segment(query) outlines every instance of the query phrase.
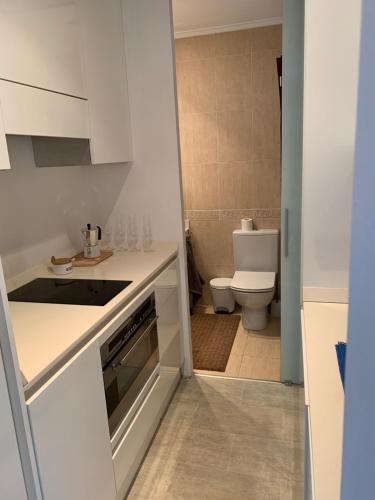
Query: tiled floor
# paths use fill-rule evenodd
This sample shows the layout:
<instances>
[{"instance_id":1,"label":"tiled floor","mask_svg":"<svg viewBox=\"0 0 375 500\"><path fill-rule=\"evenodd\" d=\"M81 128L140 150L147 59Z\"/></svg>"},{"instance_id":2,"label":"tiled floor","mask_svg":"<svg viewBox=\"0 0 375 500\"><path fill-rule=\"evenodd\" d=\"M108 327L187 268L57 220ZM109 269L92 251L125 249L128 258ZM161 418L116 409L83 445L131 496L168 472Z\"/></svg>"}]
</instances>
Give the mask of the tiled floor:
<instances>
[{"instance_id":1,"label":"tiled floor","mask_svg":"<svg viewBox=\"0 0 375 500\"><path fill-rule=\"evenodd\" d=\"M280 384L254 381L203 376L196 376L182 381L159 429L129 494L129 500L181 500L185 499L204 500L301 500L303 496L303 435L304 429L303 392L301 388L284 386Z\"/></svg>"},{"instance_id":2,"label":"tiled floor","mask_svg":"<svg viewBox=\"0 0 375 500\"><path fill-rule=\"evenodd\" d=\"M225 372L217 372L201 370L195 370L196 373L214 375L245 378L261 380L280 381L280 318L269 317L269 322L266 329L258 332L245 330L240 322ZM213 313L213 309L209 307L205 308L200 308L199 312Z\"/></svg>"}]
</instances>

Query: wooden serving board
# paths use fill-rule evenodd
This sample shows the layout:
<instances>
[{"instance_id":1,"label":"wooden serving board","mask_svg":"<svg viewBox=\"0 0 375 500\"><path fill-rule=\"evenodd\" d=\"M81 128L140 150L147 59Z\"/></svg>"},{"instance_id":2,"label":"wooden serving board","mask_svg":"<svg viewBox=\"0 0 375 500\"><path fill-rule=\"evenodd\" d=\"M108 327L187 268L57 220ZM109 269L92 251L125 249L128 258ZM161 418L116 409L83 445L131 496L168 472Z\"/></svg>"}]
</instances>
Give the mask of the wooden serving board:
<instances>
[{"instance_id":1,"label":"wooden serving board","mask_svg":"<svg viewBox=\"0 0 375 500\"><path fill-rule=\"evenodd\" d=\"M102 250L100 256L95 258L86 258L84 257L84 253L82 252L73 257L73 267L89 267L97 265L112 256L113 256L113 251L110 251Z\"/></svg>"}]
</instances>

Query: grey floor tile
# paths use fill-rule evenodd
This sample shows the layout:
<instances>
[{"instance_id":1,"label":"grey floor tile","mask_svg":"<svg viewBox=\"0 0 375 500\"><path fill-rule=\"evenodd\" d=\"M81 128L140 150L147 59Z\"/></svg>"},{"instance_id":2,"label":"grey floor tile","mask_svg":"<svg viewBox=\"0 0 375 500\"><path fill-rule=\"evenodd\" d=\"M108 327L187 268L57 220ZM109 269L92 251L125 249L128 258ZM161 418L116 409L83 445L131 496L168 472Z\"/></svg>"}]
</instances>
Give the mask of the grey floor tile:
<instances>
[{"instance_id":1,"label":"grey floor tile","mask_svg":"<svg viewBox=\"0 0 375 500\"><path fill-rule=\"evenodd\" d=\"M187 381L183 381L176 395L182 398L192 398L201 402L210 401L233 402L238 404L242 401L242 396L246 381L240 380L236 380L234 384L232 379L219 378L213 377L193 377Z\"/></svg>"},{"instance_id":2,"label":"grey floor tile","mask_svg":"<svg viewBox=\"0 0 375 500\"><path fill-rule=\"evenodd\" d=\"M283 441L264 438L248 437L236 435L233 439L231 454L228 469L230 471L253 475L254 473L266 481L273 479L280 481L289 481L296 477L300 477L303 473L303 448L297 446L293 443Z\"/></svg>"},{"instance_id":3,"label":"grey floor tile","mask_svg":"<svg viewBox=\"0 0 375 500\"><path fill-rule=\"evenodd\" d=\"M303 488L303 397L301 388L288 387L278 384L204 377L194 377L181 383L158 431L130 492L128 498L132 500L186 500L301 500Z\"/></svg>"}]
</instances>

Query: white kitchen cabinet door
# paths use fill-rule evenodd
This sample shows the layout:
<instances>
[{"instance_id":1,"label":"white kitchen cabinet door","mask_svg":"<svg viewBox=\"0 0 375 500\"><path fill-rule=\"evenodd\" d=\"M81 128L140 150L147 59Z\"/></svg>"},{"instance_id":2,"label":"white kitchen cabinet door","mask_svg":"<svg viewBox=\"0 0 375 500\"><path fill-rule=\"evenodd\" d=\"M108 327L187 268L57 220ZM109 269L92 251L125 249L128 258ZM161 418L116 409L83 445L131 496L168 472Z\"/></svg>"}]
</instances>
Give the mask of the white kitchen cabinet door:
<instances>
[{"instance_id":1,"label":"white kitchen cabinet door","mask_svg":"<svg viewBox=\"0 0 375 500\"><path fill-rule=\"evenodd\" d=\"M155 283L155 294L156 310L158 317L157 327L158 329L159 354L160 358L160 371L171 372L177 373L180 369L182 363L181 358L180 338L181 332L181 324L179 294L179 273L178 260L176 259L170 265L158 278Z\"/></svg>"},{"instance_id":2,"label":"white kitchen cabinet door","mask_svg":"<svg viewBox=\"0 0 375 500\"><path fill-rule=\"evenodd\" d=\"M0 170L5 170L10 169L10 162L7 144L4 125L3 120L1 106L1 101L0 103Z\"/></svg>"},{"instance_id":3,"label":"white kitchen cabinet door","mask_svg":"<svg viewBox=\"0 0 375 500\"><path fill-rule=\"evenodd\" d=\"M0 434L0 498L10 500L27 500L27 496L26 491L17 441L5 375L1 352L0 353L0 413L1 417Z\"/></svg>"},{"instance_id":4,"label":"white kitchen cabinet door","mask_svg":"<svg viewBox=\"0 0 375 500\"><path fill-rule=\"evenodd\" d=\"M94 342L79 353L27 402L43 497L47 500L114 500L116 493L113 466L100 357L98 345Z\"/></svg>"},{"instance_id":5,"label":"white kitchen cabinet door","mask_svg":"<svg viewBox=\"0 0 375 500\"><path fill-rule=\"evenodd\" d=\"M311 437L310 414L310 407L305 405L305 445L304 478L304 500L314 500L314 484L313 467L312 456Z\"/></svg>"},{"instance_id":6,"label":"white kitchen cabinet door","mask_svg":"<svg viewBox=\"0 0 375 500\"><path fill-rule=\"evenodd\" d=\"M85 138L89 137L87 101L56 93L44 91L39 89L6 81L0 79L0 104L2 109L3 125L6 134L56 137Z\"/></svg>"},{"instance_id":7,"label":"white kitchen cabinet door","mask_svg":"<svg viewBox=\"0 0 375 500\"><path fill-rule=\"evenodd\" d=\"M81 45L81 31L79 23L79 16L76 0L0 0L0 78L74 96L86 97L82 60Z\"/></svg>"},{"instance_id":8,"label":"white kitchen cabinet door","mask_svg":"<svg viewBox=\"0 0 375 500\"><path fill-rule=\"evenodd\" d=\"M91 159L93 164L100 164L132 161L132 149L130 115L129 107L124 38L121 0L79 0L82 24L84 60L89 111Z\"/></svg>"}]
</instances>

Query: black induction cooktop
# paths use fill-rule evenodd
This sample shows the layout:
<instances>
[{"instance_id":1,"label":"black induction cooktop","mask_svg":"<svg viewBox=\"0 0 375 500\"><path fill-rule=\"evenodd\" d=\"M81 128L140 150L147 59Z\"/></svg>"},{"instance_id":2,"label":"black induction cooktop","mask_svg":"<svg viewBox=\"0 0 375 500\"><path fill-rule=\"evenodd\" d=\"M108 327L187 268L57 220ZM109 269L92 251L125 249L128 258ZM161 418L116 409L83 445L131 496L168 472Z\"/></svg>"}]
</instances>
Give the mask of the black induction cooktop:
<instances>
[{"instance_id":1,"label":"black induction cooktop","mask_svg":"<svg viewBox=\"0 0 375 500\"><path fill-rule=\"evenodd\" d=\"M11 301L58 304L79 305L104 306L119 293L132 283L131 281L102 280L73 279L51 278L38 278L9 293L7 298Z\"/></svg>"}]
</instances>

